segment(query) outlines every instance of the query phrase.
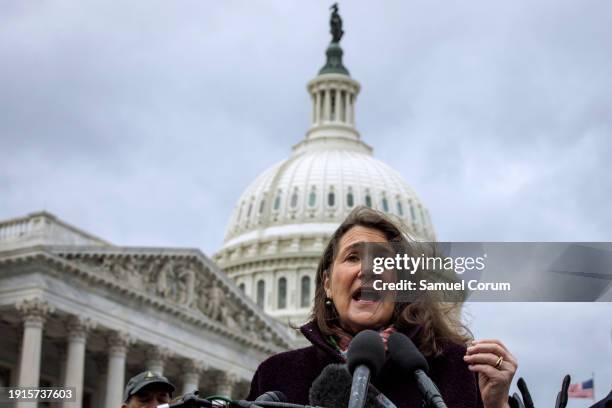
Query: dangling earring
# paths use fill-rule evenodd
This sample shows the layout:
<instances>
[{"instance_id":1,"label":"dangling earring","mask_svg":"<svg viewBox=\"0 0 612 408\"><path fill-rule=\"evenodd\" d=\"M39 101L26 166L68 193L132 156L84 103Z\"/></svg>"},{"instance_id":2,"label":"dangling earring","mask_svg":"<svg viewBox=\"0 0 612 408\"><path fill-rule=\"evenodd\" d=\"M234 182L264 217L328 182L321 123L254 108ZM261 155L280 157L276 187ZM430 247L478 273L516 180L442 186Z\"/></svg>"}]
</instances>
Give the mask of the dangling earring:
<instances>
[{"instance_id":1,"label":"dangling earring","mask_svg":"<svg viewBox=\"0 0 612 408\"><path fill-rule=\"evenodd\" d=\"M331 307L332 306L332 302L330 298L327 298L325 301L325 305L328 307Z\"/></svg>"}]
</instances>

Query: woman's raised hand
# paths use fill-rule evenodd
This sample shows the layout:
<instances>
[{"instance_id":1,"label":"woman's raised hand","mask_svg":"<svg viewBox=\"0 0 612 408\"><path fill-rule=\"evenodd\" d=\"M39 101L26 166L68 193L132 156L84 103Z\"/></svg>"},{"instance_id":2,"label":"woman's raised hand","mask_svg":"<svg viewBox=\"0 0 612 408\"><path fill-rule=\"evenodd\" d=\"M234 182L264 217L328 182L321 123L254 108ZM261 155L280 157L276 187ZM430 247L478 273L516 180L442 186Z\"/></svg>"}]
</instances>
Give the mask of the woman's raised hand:
<instances>
[{"instance_id":1,"label":"woman's raised hand","mask_svg":"<svg viewBox=\"0 0 612 408\"><path fill-rule=\"evenodd\" d=\"M485 408L495 408L508 407L508 399L509 391L512 379L517 369L518 364L515 358L501 341L494 339L488 339L486 340L474 340L468 348L464 358L470 370L478 373L478 380L482 399Z\"/></svg>"}]
</instances>

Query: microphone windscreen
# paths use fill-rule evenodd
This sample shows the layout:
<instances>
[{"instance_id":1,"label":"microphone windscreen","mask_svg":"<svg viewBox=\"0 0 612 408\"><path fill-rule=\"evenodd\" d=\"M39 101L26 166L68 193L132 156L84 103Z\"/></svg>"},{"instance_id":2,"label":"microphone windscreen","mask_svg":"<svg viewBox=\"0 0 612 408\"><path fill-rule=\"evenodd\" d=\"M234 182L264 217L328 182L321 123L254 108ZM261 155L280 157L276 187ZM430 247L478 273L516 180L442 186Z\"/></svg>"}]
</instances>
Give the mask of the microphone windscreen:
<instances>
[{"instance_id":1,"label":"microphone windscreen","mask_svg":"<svg viewBox=\"0 0 612 408\"><path fill-rule=\"evenodd\" d=\"M390 357L395 364L404 372L412 374L418 369L428 372L429 368L428 364L425 358L410 338L403 334L398 332L394 332L389 336L387 344Z\"/></svg>"},{"instance_id":2,"label":"microphone windscreen","mask_svg":"<svg viewBox=\"0 0 612 408\"><path fill-rule=\"evenodd\" d=\"M309 393L309 400L311 405L325 407L338 407L347 406L350 397L350 393L352 382L352 378L345 366L338 364L330 364L323 369L321 373L312 384Z\"/></svg>"},{"instance_id":3,"label":"microphone windscreen","mask_svg":"<svg viewBox=\"0 0 612 408\"><path fill-rule=\"evenodd\" d=\"M309 404L313 406L324 407L347 407L349 402L352 383L352 377L347 369L346 365L336 364L330 364L323 369L321 373L312 384L309 393ZM370 408L379 408L386 406L379 401L379 392L370 385L366 396L365 407Z\"/></svg>"},{"instance_id":4,"label":"microphone windscreen","mask_svg":"<svg viewBox=\"0 0 612 408\"><path fill-rule=\"evenodd\" d=\"M351 375L358 365L364 365L369 368L371 377L375 377L380 372L385 360L385 348L381 337L376 331L370 330L366 330L359 332L351 341L347 353L347 364Z\"/></svg>"}]
</instances>

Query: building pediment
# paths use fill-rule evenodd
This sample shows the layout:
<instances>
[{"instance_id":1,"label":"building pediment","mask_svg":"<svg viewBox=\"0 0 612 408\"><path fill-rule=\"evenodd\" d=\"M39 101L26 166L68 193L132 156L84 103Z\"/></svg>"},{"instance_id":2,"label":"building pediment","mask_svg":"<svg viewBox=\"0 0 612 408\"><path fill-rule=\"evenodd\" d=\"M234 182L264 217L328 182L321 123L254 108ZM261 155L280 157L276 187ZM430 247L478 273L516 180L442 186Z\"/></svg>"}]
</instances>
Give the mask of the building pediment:
<instances>
[{"instance_id":1,"label":"building pediment","mask_svg":"<svg viewBox=\"0 0 612 408\"><path fill-rule=\"evenodd\" d=\"M3 265L30 264L34 261L52 266L48 273L58 274L63 280L70 281L76 279L87 285L88 289L101 288L137 305L152 307L161 313L168 314L190 325L219 334L225 338L268 353L283 351L289 347L290 335L285 327L264 313L236 287L234 283L210 260L198 250L192 249L64 246L38 246L17 250L0 252L0 272Z\"/></svg>"}]
</instances>

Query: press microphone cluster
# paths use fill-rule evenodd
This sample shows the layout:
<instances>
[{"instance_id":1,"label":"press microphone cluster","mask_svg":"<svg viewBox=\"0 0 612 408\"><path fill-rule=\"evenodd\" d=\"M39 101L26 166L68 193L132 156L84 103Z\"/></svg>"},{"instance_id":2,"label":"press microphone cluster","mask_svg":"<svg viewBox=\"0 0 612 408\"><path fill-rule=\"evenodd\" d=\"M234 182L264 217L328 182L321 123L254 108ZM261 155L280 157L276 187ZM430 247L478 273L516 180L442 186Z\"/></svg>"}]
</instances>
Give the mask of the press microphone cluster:
<instances>
[{"instance_id":1,"label":"press microphone cluster","mask_svg":"<svg viewBox=\"0 0 612 408\"><path fill-rule=\"evenodd\" d=\"M310 404L323 407L347 407L349 404L353 379L345 364L330 364L324 368L321 373L313 383L310 389L309 398ZM394 404L375 387L369 383L365 399L365 407L370 408L397 408Z\"/></svg>"},{"instance_id":2,"label":"press microphone cluster","mask_svg":"<svg viewBox=\"0 0 612 408\"><path fill-rule=\"evenodd\" d=\"M327 366L318 378L314 381L310 391L310 403L327 407L372 408L395 408L394 404L371 384L369 384L370 378L375 378L380 371L385 361L385 353L383 344L379 334L373 331L368 330L360 332L351 342L347 354L347 366L336 364ZM389 357L406 377L414 377L427 407L447 408L437 387L428 376L429 366L424 356L409 338L403 334L396 332L390 336L387 343L388 347Z\"/></svg>"},{"instance_id":3,"label":"press microphone cluster","mask_svg":"<svg viewBox=\"0 0 612 408\"><path fill-rule=\"evenodd\" d=\"M371 408L395 408L394 404L390 401L370 383L370 379L376 377L380 371L385 361L385 350L382 340L377 332L370 330L366 330L357 334L350 343L347 353L347 364L331 364L324 368L322 372L312 384L309 394L309 400L311 404L327 407Z\"/></svg>"},{"instance_id":4,"label":"press microphone cluster","mask_svg":"<svg viewBox=\"0 0 612 408\"><path fill-rule=\"evenodd\" d=\"M357 334L350 343L347 353L347 364L331 364L325 367L312 384L309 393L309 405L303 405L286 402L286 397L281 391L270 391L263 394L254 401L239 400L231 401L229 406L235 408L338 408L342 407L355 408L397 408L394 404L373 385L369 381L377 377L386 360L384 344L378 332L366 330ZM427 361L408 336L396 332L389 337L388 344L389 357L404 374L415 378L427 407L446 408L439 391L427 374L429 369ZM187 394L177 401L157 408L205 408L214 406L212 402L197 397L197 393Z\"/></svg>"}]
</instances>

